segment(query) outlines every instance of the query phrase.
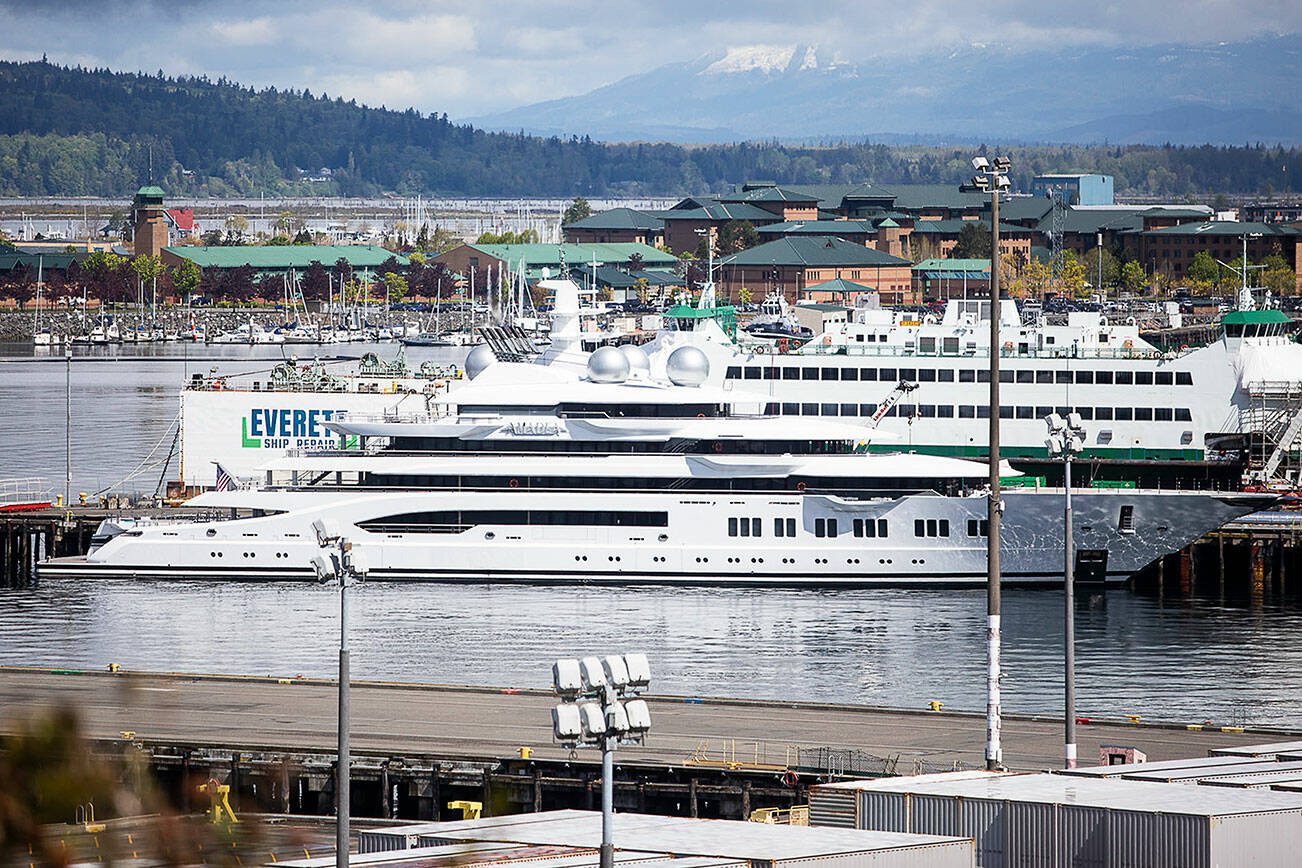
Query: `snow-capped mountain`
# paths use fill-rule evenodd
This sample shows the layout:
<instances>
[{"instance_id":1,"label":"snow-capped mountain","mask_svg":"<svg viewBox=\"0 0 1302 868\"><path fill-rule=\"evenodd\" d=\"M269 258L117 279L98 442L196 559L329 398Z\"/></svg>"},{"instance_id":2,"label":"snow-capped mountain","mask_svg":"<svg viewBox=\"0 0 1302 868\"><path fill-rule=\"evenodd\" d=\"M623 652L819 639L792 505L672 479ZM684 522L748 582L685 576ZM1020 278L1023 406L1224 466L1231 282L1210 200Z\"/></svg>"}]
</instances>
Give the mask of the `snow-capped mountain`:
<instances>
[{"instance_id":1,"label":"snow-capped mountain","mask_svg":"<svg viewBox=\"0 0 1302 868\"><path fill-rule=\"evenodd\" d=\"M1302 143L1302 110L1294 97L1302 55L1294 37L1282 36L1237 43L1198 46L1168 45L1144 48L1074 48L1026 52L1010 46L973 45L939 54L849 60L813 44L734 46L630 76L587 93L467 120L483 128L557 135L586 134L598 139L710 142L764 139L804 140L868 138L880 141L1014 141L1198 143Z\"/></svg>"}]
</instances>

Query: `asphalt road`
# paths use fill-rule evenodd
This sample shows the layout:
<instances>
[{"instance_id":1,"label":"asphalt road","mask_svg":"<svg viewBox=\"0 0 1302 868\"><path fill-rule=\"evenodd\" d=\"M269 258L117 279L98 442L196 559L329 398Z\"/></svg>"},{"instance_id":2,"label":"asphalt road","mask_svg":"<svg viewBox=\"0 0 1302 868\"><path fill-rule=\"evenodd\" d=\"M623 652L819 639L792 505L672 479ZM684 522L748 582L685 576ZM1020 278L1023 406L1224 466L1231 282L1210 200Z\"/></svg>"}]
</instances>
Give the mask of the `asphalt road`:
<instances>
[{"instance_id":1,"label":"asphalt road","mask_svg":"<svg viewBox=\"0 0 1302 868\"><path fill-rule=\"evenodd\" d=\"M129 731L140 741L251 749L332 752L335 744L336 694L334 682L167 674L78 672L0 667L0 732L11 732L17 720L39 710L67 704L79 712L86 736L117 739ZM807 764L818 748L855 749L880 757L900 756L899 772L911 772L914 760L982 766L985 737L985 716L942 712L878 710L858 707L665 698L651 699L652 729L645 745L619 748L620 760L679 766L701 750L711 760L798 766L793 750L804 752ZM363 753L428 754L447 759L495 759L517 755L520 746L532 747L539 758L564 758L569 751L552 742L550 724L551 695L536 692L420 685L355 682L351 690L352 750ZM1133 745L1157 760L1206 755L1209 748L1285 740L1279 732L1235 733L1111 722L1078 725L1079 755L1084 766L1095 763L1100 744ZM1060 766L1062 720L1006 717L1003 731L1005 764L1015 770Z\"/></svg>"}]
</instances>

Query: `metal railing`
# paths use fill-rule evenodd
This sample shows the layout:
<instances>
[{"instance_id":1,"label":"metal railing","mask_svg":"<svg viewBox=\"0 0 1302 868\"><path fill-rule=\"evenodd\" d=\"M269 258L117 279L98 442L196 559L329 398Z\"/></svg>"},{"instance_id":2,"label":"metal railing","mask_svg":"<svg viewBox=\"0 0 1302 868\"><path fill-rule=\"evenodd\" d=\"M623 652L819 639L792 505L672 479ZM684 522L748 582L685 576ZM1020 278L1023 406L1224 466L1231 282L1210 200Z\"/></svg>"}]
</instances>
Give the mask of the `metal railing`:
<instances>
[{"instance_id":1,"label":"metal railing","mask_svg":"<svg viewBox=\"0 0 1302 868\"><path fill-rule=\"evenodd\" d=\"M53 499L54 485L47 479L40 477L10 477L0 479L0 507L8 505L45 502Z\"/></svg>"}]
</instances>

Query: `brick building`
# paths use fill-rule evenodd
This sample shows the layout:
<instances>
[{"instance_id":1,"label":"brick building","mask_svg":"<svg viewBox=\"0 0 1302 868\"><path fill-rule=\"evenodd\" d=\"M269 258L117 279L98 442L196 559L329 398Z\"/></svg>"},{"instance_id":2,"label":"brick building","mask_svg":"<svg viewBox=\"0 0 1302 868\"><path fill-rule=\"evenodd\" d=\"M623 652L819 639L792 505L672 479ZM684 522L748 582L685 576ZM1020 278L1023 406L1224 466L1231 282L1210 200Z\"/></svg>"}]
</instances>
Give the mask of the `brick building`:
<instances>
[{"instance_id":1,"label":"brick building","mask_svg":"<svg viewBox=\"0 0 1302 868\"><path fill-rule=\"evenodd\" d=\"M629 208L616 208L594 214L562 227L564 241L572 243L635 243L658 247L664 247L665 220L654 214Z\"/></svg>"},{"instance_id":2,"label":"brick building","mask_svg":"<svg viewBox=\"0 0 1302 868\"><path fill-rule=\"evenodd\" d=\"M1165 274L1176 280L1183 279L1196 254L1203 252L1224 262L1232 262L1243 255L1245 237L1249 261L1258 262L1271 254L1279 254L1292 268L1295 275L1295 292L1302 292L1302 255L1302 229L1285 224L1226 221L1205 221L1123 233L1121 237L1123 256L1139 262L1150 273Z\"/></svg>"},{"instance_id":3,"label":"brick building","mask_svg":"<svg viewBox=\"0 0 1302 868\"><path fill-rule=\"evenodd\" d=\"M918 220L913 226L909 235L910 250L931 258L947 258L956 246L965 227L975 225L988 236L991 228L989 222L949 219L939 220ZM1004 255L1012 255L1020 261L1029 261L1032 243L1037 236L1036 231L1025 227L1008 224L1000 220L1000 252Z\"/></svg>"},{"instance_id":4,"label":"brick building","mask_svg":"<svg viewBox=\"0 0 1302 868\"><path fill-rule=\"evenodd\" d=\"M781 291L791 303L800 298L805 290L820 283L840 279L863 285L877 291L883 304L911 303L911 262L862 245L834 237L788 237L762 244L722 259L720 268L719 290L728 300L736 300L743 286L750 290L752 297L761 298L771 291Z\"/></svg>"},{"instance_id":5,"label":"brick building","mask_svg":"<svg viewBox=\"0 0 1302 868\"><path fill-rule=\"evenodd\" d=\"M158 256L169 243L169 229L164 207L164 191L156 186L144 186L138 190L133 200L131 216L132 238L132 251L134 255Z\"/></svg>"}]
</instances>

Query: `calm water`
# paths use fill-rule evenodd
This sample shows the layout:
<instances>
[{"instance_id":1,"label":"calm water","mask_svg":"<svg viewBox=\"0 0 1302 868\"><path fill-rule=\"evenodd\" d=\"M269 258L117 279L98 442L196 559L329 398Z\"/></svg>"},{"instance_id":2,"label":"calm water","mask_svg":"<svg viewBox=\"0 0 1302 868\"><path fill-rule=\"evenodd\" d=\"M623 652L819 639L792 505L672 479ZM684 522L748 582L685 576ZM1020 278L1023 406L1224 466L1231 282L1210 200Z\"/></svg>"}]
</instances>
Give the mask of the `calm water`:
<instances>
[{"instance_id":1,"label":"calm water","mask_svg":"<svg viewBox=\"0 0 1302 868\"><path fill-rule=\"evenodd\" d=\"M353 665L357 678L546 687L551 658L579 653L642 649L652 656L656 689L670 693L837 701L919 708L933 698L956 710L984 708L984 592L979 591L532 588L503 586L411 586L371 583L354 593ZM0 664L98 668L115 661L129 668L287 675L331 675L336 661L337 593L310 585L103 582L48 582L34 589L0 590ZM1296 599L1258 605L1203 599L1156 599L1117 591L1082 601L1077 621L1078 706L1082 714L1302 727L1302 608ZM95 491L129 474L157 443L165 456L177 407L176 390L187 374L216 366L224 373L267 369L282 357L280 347L181 348L154 347L155 357L127 359L94 349L73 361L73 490ZM0 359L0 477L33 474L63 480L64 364L11 347ZM1010 712L1060 712L1060 597L1051 591L1005 591L1005 703ZM125 487L152 491L160 470L156 465ZM369 347L350 345L320 351L358 356Z\"/></svg>"}]
</instances>

